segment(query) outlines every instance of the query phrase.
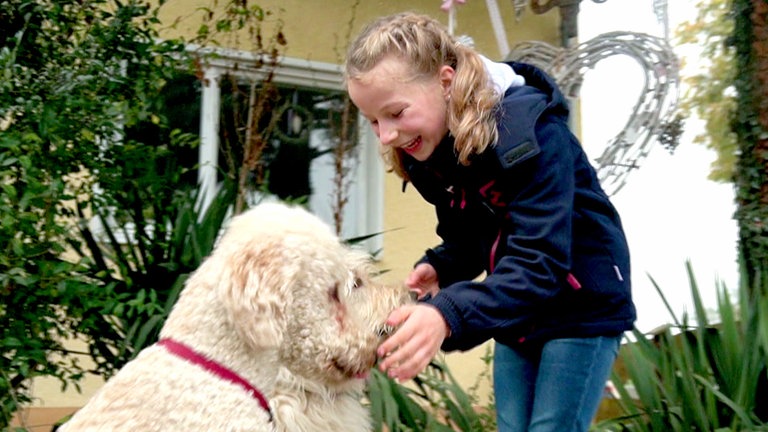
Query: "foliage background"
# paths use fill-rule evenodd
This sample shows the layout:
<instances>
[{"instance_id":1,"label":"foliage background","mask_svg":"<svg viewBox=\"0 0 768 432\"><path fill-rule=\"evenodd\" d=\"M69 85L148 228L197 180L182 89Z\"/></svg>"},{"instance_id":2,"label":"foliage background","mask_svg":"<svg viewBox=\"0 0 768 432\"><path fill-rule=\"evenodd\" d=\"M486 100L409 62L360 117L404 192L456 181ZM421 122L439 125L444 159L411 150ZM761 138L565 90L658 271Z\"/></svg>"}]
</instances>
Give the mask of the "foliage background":
<instances>
[{"instance_id":1,"label":"foliage background","mask_svg":"<svg viewBox=\"0 0 768 432\"><path fill-rule=\"evenodd\" d=\"M126 293L93 270L99 265L93 258L74 254L88 241L79 235L84 214L142 199L158 199L175 195L175 191L145 189L148 181L158 188L174 178L158 178L170 138L159 146L142 148L141 143L113 144L125 128L140 122L163 123L153 112L153 98L171 70L181 46L172 41L155 44L155 16L145 5L132 1L117 9L107 8L107 1L80 2L76 1L44 2L13 0L0 5L0 19L4 24L0 52L0 130L1 224L0 231L0 298L0 426L5 426L11 413L30 398L30 378L46 375L60 379L63 386L76 384L86 371L62 343L71 336L110 332L111 324L104 321L109 312L132 309L153 308L136 299L124 305ZM147 164L126 167L120 161L140 156ZM116 354L125 349L115 334L109 343ZM95 200L90 192L97 182L103 193ZM178 175L172 169L162 175Z\"/></svg>"}]
</instances>

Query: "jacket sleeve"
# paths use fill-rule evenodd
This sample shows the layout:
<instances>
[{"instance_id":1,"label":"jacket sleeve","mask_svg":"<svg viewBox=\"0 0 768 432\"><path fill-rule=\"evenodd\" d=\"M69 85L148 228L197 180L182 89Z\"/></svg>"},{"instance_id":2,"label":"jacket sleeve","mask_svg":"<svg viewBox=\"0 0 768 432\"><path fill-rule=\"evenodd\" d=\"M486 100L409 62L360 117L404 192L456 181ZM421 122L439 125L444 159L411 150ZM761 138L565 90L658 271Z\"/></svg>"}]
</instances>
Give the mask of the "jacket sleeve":
<instances>
[{"instance_id":1,"label":"jacket sleeve","mask_svg":"<svg viewBox=\"0 0 768 432\"><path fill-rule=\"evenodd\" d=\"M574 168L576 156L575 146L579 145L561 117L541 118L535 129L535 138L538 151L535 155L517 160L504 171L513 198L506 208L507 216L500 230L506 253L497 261L493 271L482 281L459 281L446 287L428 301L442 312L451 329L451 335L443 344L443 350L469 349L499 334L524 336L527 328L533 325L535 316L560 289L562 277L570 266L571 234L575 187ZM511 143L511 148L529 142L524 139L519 143ZM515 118L501 124L514 124ZM501 134L500 139L509 139L507 135Z\"/></svg>"}]
</instances>

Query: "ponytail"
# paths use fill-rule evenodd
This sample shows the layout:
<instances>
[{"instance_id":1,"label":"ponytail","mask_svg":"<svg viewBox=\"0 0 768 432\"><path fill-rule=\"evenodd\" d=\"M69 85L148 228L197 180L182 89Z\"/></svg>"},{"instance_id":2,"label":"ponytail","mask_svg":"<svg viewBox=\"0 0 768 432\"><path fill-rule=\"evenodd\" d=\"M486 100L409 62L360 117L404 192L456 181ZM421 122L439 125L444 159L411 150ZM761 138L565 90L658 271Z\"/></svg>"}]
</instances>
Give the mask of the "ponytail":
<instances>
[{"instance_id":1,"label":"ponytail","mask_svg":"<svg viewBox=\"0 0 768 432\"><path fill-rule=\"evenodd\" d=\"M455 140L454 146L460 163L464 165L469 165L472 155L482 153L487 147L496 143L498 135L495 111L501 97L495 92L482 60L476 52L470 48L460 44L456 46L457 58L457 66L451 88L448 106L448 126Z\"/></svg>"}]
</instances>

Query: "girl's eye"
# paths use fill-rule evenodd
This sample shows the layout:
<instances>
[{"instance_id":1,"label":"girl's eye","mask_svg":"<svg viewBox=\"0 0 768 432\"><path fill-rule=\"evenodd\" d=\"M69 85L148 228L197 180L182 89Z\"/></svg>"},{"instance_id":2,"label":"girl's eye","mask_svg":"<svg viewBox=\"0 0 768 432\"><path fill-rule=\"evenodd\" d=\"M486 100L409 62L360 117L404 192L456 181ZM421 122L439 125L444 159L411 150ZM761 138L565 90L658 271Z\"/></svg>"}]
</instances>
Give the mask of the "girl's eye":
<instances>
[{"instance_id":1,"label":"girl's eye","mask_svg":"<svg viewBox=\"0 0 768 432\"><path fill-rule=\"evenodd\" d=\"M397 118L401 116L403 114L404 110L401 110L393 114L393 117Z\"/></svg>"}]
</instances>

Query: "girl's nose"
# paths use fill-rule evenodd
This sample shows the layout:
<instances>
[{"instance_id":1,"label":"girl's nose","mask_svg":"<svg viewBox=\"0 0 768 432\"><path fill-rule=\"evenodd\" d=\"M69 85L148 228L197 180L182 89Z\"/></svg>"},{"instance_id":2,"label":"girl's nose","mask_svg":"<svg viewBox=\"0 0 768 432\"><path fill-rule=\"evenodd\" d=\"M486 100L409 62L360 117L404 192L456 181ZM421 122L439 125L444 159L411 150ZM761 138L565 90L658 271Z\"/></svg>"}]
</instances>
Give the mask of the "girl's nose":
<instances>
[{"instance_id":1,"label":"girl's nose","mask_svg":"<svg viewBox=\"0 0 768 432\"><path fill-rule=\"evenodd\" d=\"M379 138L380 142L384 145L389 145L394 143L398 137L398 133L396 128L388 124L384 123L379 125Z\"/></svg>"}]
</instances>

